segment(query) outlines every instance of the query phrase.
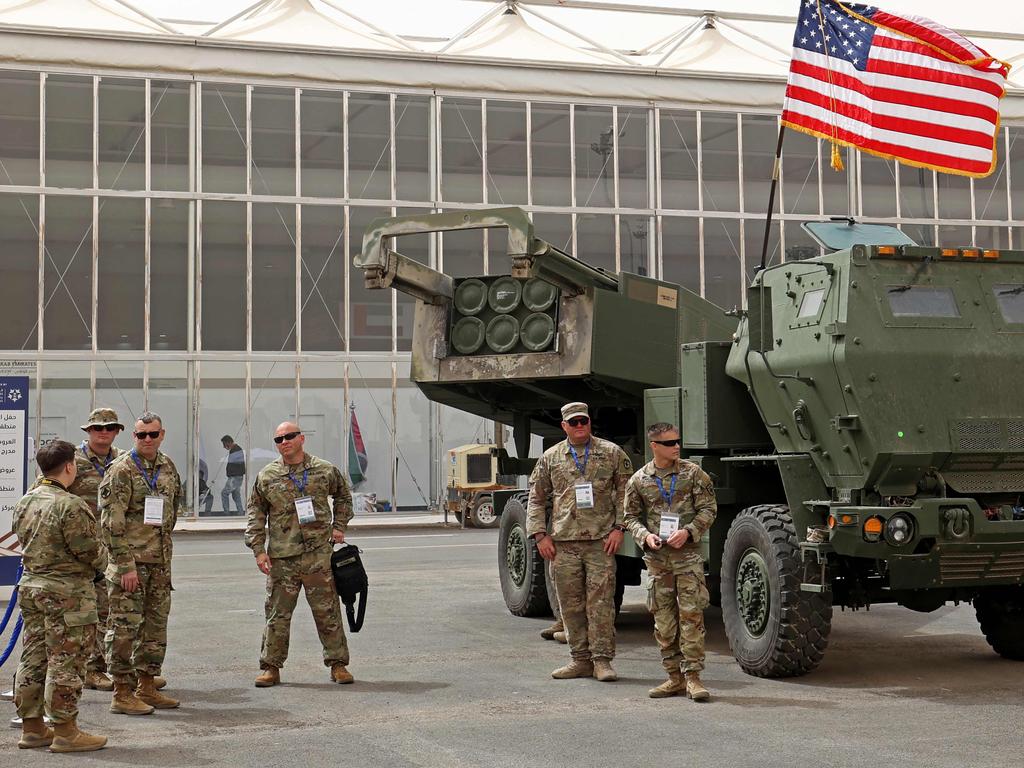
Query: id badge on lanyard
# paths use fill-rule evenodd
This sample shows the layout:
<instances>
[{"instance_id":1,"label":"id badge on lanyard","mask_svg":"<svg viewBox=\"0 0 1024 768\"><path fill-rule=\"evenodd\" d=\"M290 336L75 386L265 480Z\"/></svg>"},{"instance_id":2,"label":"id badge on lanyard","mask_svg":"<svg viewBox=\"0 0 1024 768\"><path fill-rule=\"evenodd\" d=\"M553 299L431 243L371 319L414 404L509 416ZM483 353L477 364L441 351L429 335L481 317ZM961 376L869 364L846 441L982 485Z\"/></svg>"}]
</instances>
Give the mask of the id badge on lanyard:
<instances>
[{"instance_id":1,"label":"id badge on lanyard","mask_svg":"<svg viewBox=\"0 0 1024 768\"><path fill-rule=\"evenodd\" d=\"M660 522L659 537L664 540L668 539L669 537L679 529L679 516L665 515L661 517Z\"/></svg>"},{"instance_id":2,"label":"id badge on lanyard","mask_svg":"<svg viewBox=\"0 0 1024 768\"><path fill-rule=\"evenodd\" d=\"M316 515L313 502L313 497L305 496L295 499L295 506L300 524L316 523Z\"/></svg>"},{"instance_id":3,"label":"id badge on lanyard","mask_svg":"<svg viewBox=\"0 0 1024 768\"><path fill-rule=\"evenodd\" d=\"M585 481L578 481L574 486L576 506L579 509L590 509L594 507L594 498L593 483Z\"/></svg>"},{"instance_id":4,"label":"id badge on lanyard","mask_svg":"<svg viewBox=\"0 0 1024 768\"><path fill-rule=\"evenodd\" d=\"M158 527L163 525L164 507L165 499L161 496L155 496L151 495L145 497L144 504L144 514L143 521L145 525Z\"/></svg>"}]
</instances>

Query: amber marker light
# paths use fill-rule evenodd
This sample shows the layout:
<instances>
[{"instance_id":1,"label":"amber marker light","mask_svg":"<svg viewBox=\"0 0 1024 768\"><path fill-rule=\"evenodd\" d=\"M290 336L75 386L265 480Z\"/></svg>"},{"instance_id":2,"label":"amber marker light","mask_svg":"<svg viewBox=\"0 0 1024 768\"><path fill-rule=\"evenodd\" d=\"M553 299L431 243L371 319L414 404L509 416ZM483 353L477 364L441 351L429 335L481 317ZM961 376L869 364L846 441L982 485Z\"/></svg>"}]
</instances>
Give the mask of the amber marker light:
<instances>
[{"instance_id":1,"label":"amber marker light","mask_svg":"<svg viewBox=\"0 0 1024 768\"><path fill-rule=\"evenodd\" d=\"M828 517L827 522L828 528L831 529L835 528L836 524L836 519L834 515L830 514Z\"/></svg>"},{"instance_id":2,"label":"amber marker light","mask_svg":"<svg viewBox=\"0 0 1024 768\"><path fill-rule=\"evenodd\" d=\"M945 248L941 250L941 257L946 258L955 258L959 255L959 251L956 249L951 249Z\"/></svg>"},{"instance_id":3,"label":"amber marker light","mask_svg":"<svg viewBox=\"0 0 1024 768\"><path fill-rule=\"evenodd\" d=\"M979 256L979 249L962 249L962 257L966 259L977 259Z\"/></svg>"},{"instance_id":4,"label":"amber marker light","mask_svg":"<svg viewBox=\"0 0 1024 768\"><path fill-rule=\"evenodd\" d=\"M845 514L840 517L841 524L846 525L850 525L854 523L854 518L850 515Z\"/></svg>"},{"instance_id":5,"label":"amber marker light","mask_svg":"<svg viewBox=\"0 0 1024 768\"><path fill-rule=\"evenodd\" d=\"M878 246L877 253L881 255L895 255L897 249L893 246Z\"/></svg>"},{"instance_id":6,"label":"amber marker light","mask_svg":"<svg viewBox=\"0 0 1024 768\"><path fill-rule=\"evenodd\" d=\"M883 520L879 517L870 517L864 522L863 531L865 540L872 541L876 541L880 540L883 532Z\"/></svg>"},{"instance_id":7,"label":"amber marker light","mask_svg":"<svg viewBox=\"0 0 1024 768\"><path fill-rule=\"evenodd\" d=\"M1000 257L1000 252L997 250L984 250L982 254L983 258L987 260L998 260Z\"/></svg>"}]
</instances>

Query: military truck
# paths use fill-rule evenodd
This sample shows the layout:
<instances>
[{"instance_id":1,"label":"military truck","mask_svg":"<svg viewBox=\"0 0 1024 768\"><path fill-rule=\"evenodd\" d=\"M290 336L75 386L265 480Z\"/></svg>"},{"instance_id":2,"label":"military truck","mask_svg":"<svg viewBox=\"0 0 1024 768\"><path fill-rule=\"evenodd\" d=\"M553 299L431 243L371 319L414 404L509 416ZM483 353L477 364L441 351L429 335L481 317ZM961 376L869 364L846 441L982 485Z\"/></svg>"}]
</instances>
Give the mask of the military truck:
<instances>
[{"instance_id":1,"label":"military truck","mask_svg":"<svg viewBox=\"0 0 1024 768\"><path fill-rule=\"evenodd\" d=\"M527 456L531 434L540 434L548 446L561 438L559 405L578 398L589 402L595 431L642 459L644 425L657 420L680 423L685 457L701 465L715 480L720 513L704 543L712 599L720 604L731 650L747 674L776 677L802 675L822 661L834 607L857 609L888 602L929 613L950 602L972 601L986 640L1003 657L1024 661L1024 408L1014 380L1024 349L1024 252L918 246L897 229L846 220L805 224L826 254L760 269L747 290L746 309L727 312L677 284L591 267L536 237L528 216L518 208L379 219L369 227L355 265L364 269L367 287L397 289L416 297L411 378L434 401L512 426L518 456ZM510 274L453 279L390 249L391 239L405 234L500 227L507 229ZM502 591L511 613L536 616L548 609L543 563L525 530L526 492L494 493L495 512L501 515L498 560ZM619 588L641 582L641 554L629 540L618 558ZM502 456L500 472L526 474L533 461Z\"/></svg>"}]
</instances>

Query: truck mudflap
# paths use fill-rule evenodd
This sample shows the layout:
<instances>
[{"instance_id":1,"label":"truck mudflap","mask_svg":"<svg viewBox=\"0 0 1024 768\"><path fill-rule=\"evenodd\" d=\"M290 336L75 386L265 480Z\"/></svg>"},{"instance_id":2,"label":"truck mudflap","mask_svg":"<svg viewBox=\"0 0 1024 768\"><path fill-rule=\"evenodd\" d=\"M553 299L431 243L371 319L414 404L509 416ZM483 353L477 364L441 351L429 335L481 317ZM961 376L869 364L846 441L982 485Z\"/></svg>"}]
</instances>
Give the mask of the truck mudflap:
<instances>
[{"instance_id":1,"label":"truck mudflap","mask_svg":"<svg viewBox=\"0 0 1024 768\"><path fill-rule=\"evenodd\" d=\"M993 585L1024 584L1024 519L1012 508L983 509L972 498L936 498L918 500L910 506L871 507L833 505L829 515L829 544L836 555L885 561L891 589L916 589L942 587L977 587Z\"/></svg>"}]
</instances>

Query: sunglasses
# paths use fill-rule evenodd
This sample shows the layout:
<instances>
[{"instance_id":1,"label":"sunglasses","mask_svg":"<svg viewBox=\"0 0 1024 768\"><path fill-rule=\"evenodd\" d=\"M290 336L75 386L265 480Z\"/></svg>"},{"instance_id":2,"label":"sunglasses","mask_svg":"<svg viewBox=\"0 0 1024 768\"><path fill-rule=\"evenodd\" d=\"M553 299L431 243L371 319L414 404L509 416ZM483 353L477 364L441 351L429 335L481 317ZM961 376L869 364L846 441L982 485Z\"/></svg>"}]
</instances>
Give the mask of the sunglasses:
<instances>
[{"instance_id":1,"label":"sunglasses","mask_svg":"<svg viewBox=\"0 0 1024 768\"><path fill-rule=\"evenodd\" d=\"M155 439L159 438L161 434L161 431L141 431L133 433L136 439L142 440L146 438Z\"/></svg>"},{"instance_id":2,"label":"sunglasses","mask_svg":"<svg viewBox=\"0 0 1024 768\"><path fill-rule=\"evenodd\" d=\"M289 432L282 435L275 436L273 440L276 444L280 444L287 440L289 441L294 439L303 433L297 431Z\"/></svg>"},{"instance_id":3,"label":"sunglasses","mask_svg":"<svg viewBox=\"0 0 1024 768\"><path fill-rule=\"evenodd\" d=\"M677 439L665 440L652 440L651 442L667 447L675 447L681 445L681 439Z\"/></svg>"},{"instance_id":4,"label":"sunglasses","mask_svg":"<svg viewBox=\"0 0 1024 768\"><path fill-rule=\"evenodd\" d=\"M573 427L584 426L590 423L589 417L576 417L568 419L566 423Z\"/></svg>"},{"instance_id":5,"label":"sunglasses","mask_svg":"<svg viewBox=\"0 0 1024 768\"><path fill-rule=\"evenodd\" d=\"M113 424L109 424L105 425L94 425L89 428L89 431L98 432L116 432L121 430L123 428L119 425Z\"/></svg>"}]
</instances>

